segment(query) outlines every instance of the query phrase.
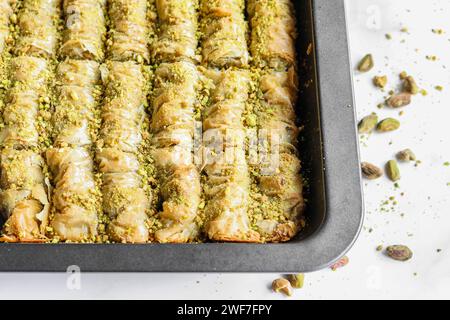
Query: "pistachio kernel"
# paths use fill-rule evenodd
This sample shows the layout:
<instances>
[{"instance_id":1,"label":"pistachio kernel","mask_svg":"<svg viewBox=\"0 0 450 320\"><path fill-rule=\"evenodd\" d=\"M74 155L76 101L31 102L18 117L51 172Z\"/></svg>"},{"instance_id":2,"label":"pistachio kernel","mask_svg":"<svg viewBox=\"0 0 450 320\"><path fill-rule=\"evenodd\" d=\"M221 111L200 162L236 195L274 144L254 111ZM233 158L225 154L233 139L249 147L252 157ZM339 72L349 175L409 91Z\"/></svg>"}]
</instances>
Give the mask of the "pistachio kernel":
<instances>
[{"instance_id":1,"label":"pistachio kernel","mask_svg":"<svg viewBox=\"0 0 450 320\"><path fill-rule=\"evenodd\" d=\"M378 122L378 116L374 113L372 113L372 114L365 117L359 122L358 127L358 131L360 134L364 134L371 133L376 126Z\"/></svg>"},{"instance_id":2,"label":"pistachio kernel","mask_svg":"<svg viewBox=\"0 0 450 320\"><path fill-rule=\"evenodd\" d=\"M413 255L412 251L406 246L402 245L394 245L386 248L386 252L389 257L395 260L400 261L406 261L411 259Z\"/></svg>"},{"instance_id":3,"label":"pistachio kernel","mask_svg":"<svg viewBox=\"0 0 450 320\"><path fill-rule=\"evenodd\" d=\"M396 156L399 161L408 162L412 161L416 161L417 159L415 155L411 149L406 149L399 152L398 152Z\"/></svg>"},{"instance_id":4,"label":"pistachio kernel","mask_svg":"<svg viewBox=\"0 0 450 320\"><path fill-rule=\"evenodd\" d=\"M395 160L391 160L387 162L386 167L386 173L390 180L394 182L399 180L401 177L397 162Z\"/></svg>"},{"instance_id":5,"label":"pistachio kernel","mask_svg":"<svg viewBox=\"0 0 450 320\"><path fill-rule=\"evenodd\" d=\"M368 54L362 58L358 65L358 70L361 72L367 72L371 70L374 66L373 56L370 54Z\"/></svg>"},{"instance_id":6,"label":"pistachio kernel","mask_svg":"<svg viewBox=\"0 0 450 320\"><path fill-rule=\"evenodd\" d=\"M406 106L410 104L411 102L411 94L406 92L404 92L402 93L396 94L392 96L388 99L386 103L389 107L394 108L398 108Z\"/></svg>"},{"instance_id":7,"label":"pistachio kernel","mask_svg":"<svg viewBox=\"0 0 450 320\"><path fill-rule=\"evenodd\" d=\"M280 292L288 296L292 296L292 288L290 283L287 279L281 278L277 279L272 282L272 287L273 291L278 292L276 293Z\"/></svg>"},{"instance_id":8,"label":"pistachio kernel","mask_svg":"<svg viewBox=\"0 0 450 320\"><path fill-rule=\"evenodd\" d=\"M397 120L393 118L387 118L378 123L377 128L378 131L381 132L388 132L397 130L400 126L400 122Z\"/></svg>"},{"instance_id":9,"label":"pistachio kernel","mask_svg":"<svg viewBox=\"0 0 450 320\"><path fill-rule=\"evenodd\" d=\"M387 85L388 80L387 76L376 76L373 78L373 82L376 87L383 88Z\"/></svg>"},{"instance_id":10,"label":"pistachio kernel","mask_svg":"<svg viewBox=\"0 0 450 320\"><path fill-rule=\"evenodd\" d=\"M366 162L362 162L361 164L361 168L363 176L368 179L370 180L374 180L380 178L383 174L382 170L378 167L370 163Z\"/></svg>"},{"instance_id":11,"label":"pistachio kernel","mask_svg":"<svg viewBox=\"0 0 450 320\"><path fill-rule=\"evenodd\" d=\"M298 289L302 288L304 284L304 279L305 277L303 273L298 273L300 274L290 274L288 277L288 279L292 287Z\"/></svg>"},{"instance_id":12,"label":"pistachio kernel","mask_svg":"<svg viewBox=\"0 0 450 320\"><path fill-rule=\"evenodd\" d=\"M410 94L415 95L419 93L419 88L415 80L412 76L408 76L404 79L403 86L403 91Z\"/></svg>"}]
</instances>

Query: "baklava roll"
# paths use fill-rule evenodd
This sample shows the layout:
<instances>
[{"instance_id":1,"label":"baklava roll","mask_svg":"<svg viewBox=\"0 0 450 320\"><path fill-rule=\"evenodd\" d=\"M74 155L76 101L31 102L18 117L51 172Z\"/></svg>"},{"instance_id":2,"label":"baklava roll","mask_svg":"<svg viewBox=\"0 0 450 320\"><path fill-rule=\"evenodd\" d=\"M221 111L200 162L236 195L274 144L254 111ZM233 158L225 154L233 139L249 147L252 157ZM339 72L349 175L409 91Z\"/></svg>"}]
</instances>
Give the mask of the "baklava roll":
<instances>
[{"instance_id":1,"label":"baklava roll","mask_svg":"<svg viewBox=\"0 0 450 320\"><path fill-rule=\"evenodd\" d=\"M3 111L4 126L0 133L0 142L3 146L7 146L24 148L38 145L38 133L36 120L39 108L39 104L46 93L46 84L48 76L47 61L41 58L23 56L12 59L12 87L7 96L6 100L6 105Z\"/></svg>"},{"instance_id":2,"label":"baklava roll","mask_svg":"<svg viewBox=\"0 0 450 320\"><path fill-rule=\"evenodd\" d=\"M44 178L43 169L43 161L42 157L33 151L25 150L16 150L12 148L6 148L1 151L0 164L1 175L0 178L0 207L1 213L6 222L3 227L2 234L0 241L13 242L40 242L45 241L45 233L48 222L49 206L48 195L48 186Z\"/></svg>"},{"instance_id":3,"label":"baklava roll","mask_svg":"<svg viewBox=\"0 0 450 320\"><path fill-rule=\"evenodd\" d=\"M207 65L221 68L234 66L239 67L243 67L248 64L249 56L247 45L247 26L244 15L245 7L245 0L201 0L201 9L202 49L203 62Z\"/></svg>"},{"instance_id":4,"label":"baklava roll","mask_svg":"<svg viewBox=\"0 0 450 320\"><path fill-rule=\"evenodd\" d=\"M155 74L155 84L152 103L153 109L151 128L153 135L153 146L152 155L155 161L161 187L162 211L158 214L163 227L155 233L156 241L163 243L182 243L194 240L200 231L196 220L197 212L200 202L201 190L199 173L193 161L194 105L197 100L196 92L199 75L195 65L189 62L177 62L160 65Z\"/></svg>"},{"instance_id":5,"label":"baklava roll","mask_svg":"<svg viewBox=\"0 0 450 320\"><path fill-rule=\"evenodd\" d=\"M249 201L250 180L245 155L245 130L242 119L249 91L250 75L245 71L236 71L232 70L220 71L205 70L206 76L212 80L213 86L210 97L210 104L206 109L203 117L205 160L206 182L204 186L206 201L205 213L206 217L205 230L209 238L216 241L251 242L259 242L259 234L251 229L249 219L247 214Z\"/></svg>"},{"instance_id":6,"label":"baklava roll","mask_svg":"<svg viewBox=\"0 0 450 320\"><path fill-rule=\"evenodd\" d=\"M138 62L149 61L148 38L148 24L151 21L147 21L147 0L108 0L109 8L109 15L111 22L111 37L108 44L108 54L110 59L120 61L134 60Z\"/></svg>"},{"instance_id":7,"label":"baklava roll","mask_svg":"<svg viewBox=\"0 0 450 320\"><path fill-rule=\"evenodd\" d=\"M46 154L48 163L54 178L53 203L53 214L51 222L54 234L64 241L94 241L97 234L98 214L98 192L94 181L92 157L89 151L95 131L94 111L98 94L95 88L100 79L100 75L98 63L90 61L73 60L69 59L60 63L57 69L57 89L58 99L52 119L53 129L53 147L48 150Z\"/></svg>"},{"instance_id":8,"label":"baklava roll","mask_svg":"<svg viewBox=\"0 0 450 320\"><path fill-rule=\"evenodd\" d=\"M196 60L196 52L198 40L197 37L197 18L196 11L198 7L198 0L156 0L156 7L158 16L159 28L156 41L153 43L152 54L155 61L159 63L164 62L172 62L182 60Z\"/></svg>"},{"instance_id":9,"label":"baklava roll","mask_svg":"<svg viewBox=\"0 0 450 320\"><path fill-rule=\"evenodd\" d=\"M293 67L287 72L271 71L261 77L260 86L262 97L261 105L262 109L259 115L260 127L266 131L265 137L268 148L265 153L269 156L263 160L259 177L259 187L263 195L261 200L262 216L256 223L258 230L267 241L274 242L285 242L295 236L304 224L303 213L304 209L303 184L301 173L301 163L297 154L297 143L298 129L295 123L295 107L297 87L296 75Z\"/></svg>"},{"instance_id":10,"label":"baklava roll","mask_svg":"<svg viewBox=\"0 0 450 320\"><path fill-rule=\"evenodd\" d=\"M141 70L141 66L133 62L122 62L110 61L106 64L106 68L102 69L102 78L105 85L105 100L102 111L102 127L100 133L102 147L113 148L126 152L136 153L142 140L141 127L144 115L144 90L145 80Z\"/></svg>"},{"instance_id":11,"label":"baklava roll","mask_svg":"<svg viewBox=\"0 0 450 320\"><path fill-rule=\"evenodd\" d=\"M280 70L285 70L295 64L295 47L296 31L294 9L291 0L248 0L248 13L252 29L250 50L255 64L260 67L268 67Z\"/></svg>"},{"instance_id":12,"label":"baklava roll","mask_svg":"<svg viewBox=\"0 0 450 320\"><path fill-rule=\"evenodd\" d=\"M42 57L52 57L55 55L57 40L57 26L59 15L60 0L24 0L22 10L20 11L18 24L20 32L19 37L14 50L17 55L28 55Z\"/></svg>"},{"instance_id":13,"label":"baklava roll","mask_svg":"<svg viewBox=\"0 0 450 320\"><path fill-rule=\"evenodd\" d=\"M100 80L99 64L96 61L67 59L59 64L56 77L57 83L58 102L55 108L52 120L54 146L58 147L65 146L81 147L91 145L96 133L95 110L98 99L101 93L97 86Z\"/></svg>"},{"instance_id":14,"label":"baklava roll","mask_svg":"<svg viewBox=\"0 0 450 320\"><path fill-rule=\"evenodd\" d=\"M65 18L65 29L63 33L63 40L60 49L61 56L77 59L84 59L102 61L104 56L103 40L106 32L105 21L105 17L104 13L106 0L63 0L63 10Z\"/></svg>"},{"instance_id":15,"label":"baklava roll","mask_svg":"<svg viewBox=\"0 0 450 320\"><path fill-rule=\"evenodd\" d=\"M53 232L60 240L76 242L89 242L96 241L98 221L98 199L99 191L96 186L93 173L93 161L90 153L86 148L80 147L53 147L48 149L46 153L47 163L53 176L54 184L54 188L52 196L54 214L51 220L51 225Z\"/></svg>"},{"instance_id":16,"label":"baklava roll","mask_svg":"<svg viewBox=\"0 0 450 320\"><path fill-rule=\"evenodd\" d=\"M145 79L140 65L133 62L123 62L109 61L102 75L106 90L105 101L102 111L103 122L99 140L97 144L98 149L96 158L99 165L99 169L103 174L103 207L110 220L107 231L110 238L114 241L128 243L146 243L150 237L147 224L150 199L143 187L142 177L138 173L140 169L140 164L137 156L142 139L141 126L144 119L144 103L146 99L145 84Z\"/></svg>"},{"instance_id":17,"label":"baklava roll","mask_svg":"<svg viewBox=\"0 0 450 320\"><path fill-rule=\"evenodd\" d=\"M12 6L13 0L0 0L0 54L4 51L5 45L10 35L10 30L9 26L10 22L10 18L13 13L13 9Z\"/></svg>"}]
</instances>

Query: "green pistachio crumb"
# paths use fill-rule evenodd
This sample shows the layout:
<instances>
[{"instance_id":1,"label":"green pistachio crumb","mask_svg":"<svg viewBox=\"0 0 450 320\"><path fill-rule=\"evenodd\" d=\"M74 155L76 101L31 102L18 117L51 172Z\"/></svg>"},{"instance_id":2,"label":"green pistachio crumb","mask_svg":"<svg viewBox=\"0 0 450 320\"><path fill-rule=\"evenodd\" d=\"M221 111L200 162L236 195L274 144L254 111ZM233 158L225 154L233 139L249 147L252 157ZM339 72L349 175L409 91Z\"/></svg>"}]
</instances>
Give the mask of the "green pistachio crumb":
<instances>
[{"instance_id":1,"label":"green pistachio crumb","mask_svg":"<svg viewBox=\"0 0 450 320\"><path fill-rule=\"evenodd\" d=\"M367 54L367 55L363 57L363 59L359 62L358 66L358 70L361 72L367 72L371 70L374 66L374 62L372 54Z\"/></svg>"}]
</instances>

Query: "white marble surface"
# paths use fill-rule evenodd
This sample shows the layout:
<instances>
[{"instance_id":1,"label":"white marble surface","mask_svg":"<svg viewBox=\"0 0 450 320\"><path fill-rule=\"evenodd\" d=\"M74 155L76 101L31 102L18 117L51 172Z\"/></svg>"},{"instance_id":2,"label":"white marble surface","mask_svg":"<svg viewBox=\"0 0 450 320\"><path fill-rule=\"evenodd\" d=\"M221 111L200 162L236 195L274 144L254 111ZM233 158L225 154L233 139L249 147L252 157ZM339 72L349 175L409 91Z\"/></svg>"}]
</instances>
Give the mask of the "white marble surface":
<instances>
[{"instance_id":1,"label":"white marble surface","mask_svg":"<svg viewBox=\"0 0 450 320\"><path fill-rule=\"evenodd\" d=\"M361 144L361 154L363 159L381 166L399 150L406 147L412 147L422 162L421 166L401 165L403 177L398 190L385 178L375 182L365 183L366 220L360 238L349 254L351 264L335 272L325 270L307 275L304 289L296 291L292 299L339 298L375 299L388 298L450 298L450 185L450 168L443 165L450 157L450 0L347 0L347 8L353 66L365 54L369 52L375 56L376 66L369 74L354 74L355 92L358 118L377 110L381 117L395 116L401 120L402 126L398 132L385 134L374 134ZM270 282L279 275L273 274L81 274L81 290L72 290L67 287L67 274L28 274L0 273L0 299L13 298L77 298L190 299L285 299L280 295L272 293L269 289ZM429 93L428 97L417 96L411 105L404 109L404 115L398 117L398 111L376 109L377 104L383 101L383 93L375 89L371 83L371 77L376 74L387 74L390 80L389 88L395 88L399 82L397 76L403 69L416 77L421 87L426 88ZM375 250L378 244L398 244L408 244L414 250L414 257L410 262L400 263L390 260ZM399 203L390 212L380 212L380 204L393 195ZM434 28L442 28L447 32L443 35L435 35L430 30ZM440 59L435 62L428 61L425 55L435 55ZM432 88L437 85L443 85L445 91L439 92ZM392 41L385 40L385 33L392 34ZM408 27L409 33L400 32L401 27Z\"/></svg>"}]
</instances>

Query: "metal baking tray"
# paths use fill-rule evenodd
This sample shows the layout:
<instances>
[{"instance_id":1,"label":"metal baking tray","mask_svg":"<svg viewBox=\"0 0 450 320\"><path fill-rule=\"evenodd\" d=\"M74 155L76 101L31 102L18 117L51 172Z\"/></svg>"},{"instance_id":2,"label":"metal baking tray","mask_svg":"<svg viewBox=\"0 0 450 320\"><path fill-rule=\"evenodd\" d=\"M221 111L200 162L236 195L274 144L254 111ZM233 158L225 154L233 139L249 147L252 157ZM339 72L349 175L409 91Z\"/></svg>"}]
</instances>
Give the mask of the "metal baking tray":
<instances>
[{"instance_id":1,"label":"metal baking tray","mask_svg":"<svg viewBox=\"0 0 450 320\"><path fill-rule=\"evenodd\" d=\"M293 0L296 7L299 35L298 43L299 61L299 72L302 85L298 107L298 115L301 123L304 127L301 151L305 175L308 179L307 225L303 232L290 242L281 244L231 244L216 243L194 244L5 244L0 244L0 271L66 271L68 266L76 265L83 271L100 272L104 271L137 272L153 271L194 272L310 272L326 267L341 257L353 244L360 230L363 217L361 182L349 58L345 17L344 0Z\"/></svg>"}]
</instances>

